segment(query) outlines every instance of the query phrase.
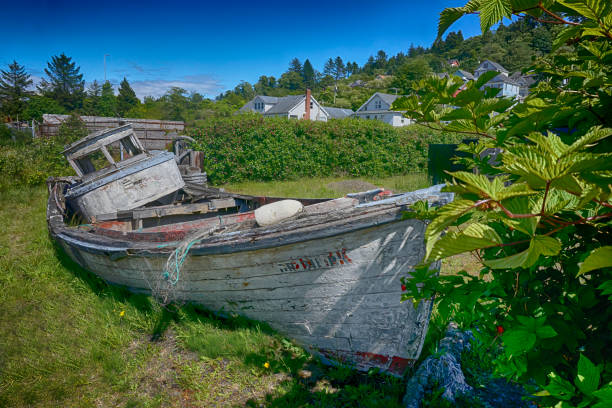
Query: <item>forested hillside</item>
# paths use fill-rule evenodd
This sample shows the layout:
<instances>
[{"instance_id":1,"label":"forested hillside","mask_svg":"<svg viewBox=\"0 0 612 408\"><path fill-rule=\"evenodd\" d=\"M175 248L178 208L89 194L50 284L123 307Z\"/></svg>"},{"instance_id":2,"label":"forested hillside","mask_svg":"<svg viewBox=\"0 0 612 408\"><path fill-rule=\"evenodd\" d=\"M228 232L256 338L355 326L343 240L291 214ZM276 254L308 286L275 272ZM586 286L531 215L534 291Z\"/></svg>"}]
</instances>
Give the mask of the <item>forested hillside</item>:
<instances>
[{"instance_id":1,"label":"forested hillside","mask_svg":"<svg viewBox=\"0 0 612 408\"><path fill-rule=\"evenodd\" d=\"M480 62L487 59L500 63L512 73L526 68L532 63L532 57L546 55L551 51L552 39L558 30L557 26L543 25L532 19L521 19L506 26L502 24L494 31L488 31L481 35L465 39L461 31L451 32L444 38L437 39L429 48L411 45L407 51L389 57L384 50L379 50L375 56L370 56L365 64L360 66L355 62L345 61L339 56L328 59L321 71L314 69L308 58L302 64L297 57L292 60L287 71L278 78L262 75L256 83L241 82L233 89L217 97L218 100L230 101L237 105L249 100L255 95L281 96L303 92L304 88L311 88L318 100L330 106L356 109L376 91L404 94L410 93L412 83L432 73L454 72L458 69L473 72ZM454 59L458 63L458 67L450 65Z\"/></svg>"}]
</instances>

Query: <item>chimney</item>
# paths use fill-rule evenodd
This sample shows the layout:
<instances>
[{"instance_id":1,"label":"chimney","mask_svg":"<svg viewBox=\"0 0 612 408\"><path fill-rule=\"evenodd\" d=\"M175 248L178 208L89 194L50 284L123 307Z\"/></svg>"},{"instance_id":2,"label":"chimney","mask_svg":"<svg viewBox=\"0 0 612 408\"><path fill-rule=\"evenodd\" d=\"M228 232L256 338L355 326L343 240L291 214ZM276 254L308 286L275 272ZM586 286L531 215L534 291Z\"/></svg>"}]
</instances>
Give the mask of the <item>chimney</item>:
<instances>
[{"instance_id":1,"label":"chimney","mask_svg":"<svg viewBox=\"0 0 612 408\"><path fill-rule=\"evenodd\" d=\"M311 90L307 88L306 93L305 106L305 110L304 119L309 120L310 120L310 112L311 94Z\"/></svg>"}]
</instances>

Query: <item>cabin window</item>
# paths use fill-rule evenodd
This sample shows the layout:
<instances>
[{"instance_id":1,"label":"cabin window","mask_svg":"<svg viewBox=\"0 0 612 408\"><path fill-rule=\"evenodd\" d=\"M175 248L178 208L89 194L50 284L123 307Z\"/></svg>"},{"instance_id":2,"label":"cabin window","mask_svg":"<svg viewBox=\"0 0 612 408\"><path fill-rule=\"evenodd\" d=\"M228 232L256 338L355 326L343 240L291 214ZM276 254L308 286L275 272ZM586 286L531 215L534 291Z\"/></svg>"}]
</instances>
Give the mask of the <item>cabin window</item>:
<instances>
[{"instance_id":1,"label":"cabin window","mask_svg":"<svg viewBox=\"0 0 612 408\"><path fill-rule=\"evenodd\" d=\"M376 101L375 104L375 109L380 109L382 108L382 104L381 101Z\"/></svg>"},{"instance_id":2,"label":"cabin window","mask_svg":"<svg viewBox=\"0 0 612 408\"><path fill-rule=\"evenodd\" d=\"M124 159L126 154L128 157L132 157L137 155L141 153L140 149L134 144L132 139L130 138L132 137L126 137L120 140L122 148L123 148L124 152Z\"/></svg>"},{"instance_id":3,"label":"cabin window","mask_svg":"<svg viewBox=\"0 0 612 408\"><path fill-rule=\"evenodd\" d=\"M75 158L75 162L83 174L88 174L109 166L109 162L104 155L99 149L87 155L76 159Z\"/></svg>"}]
</instances>

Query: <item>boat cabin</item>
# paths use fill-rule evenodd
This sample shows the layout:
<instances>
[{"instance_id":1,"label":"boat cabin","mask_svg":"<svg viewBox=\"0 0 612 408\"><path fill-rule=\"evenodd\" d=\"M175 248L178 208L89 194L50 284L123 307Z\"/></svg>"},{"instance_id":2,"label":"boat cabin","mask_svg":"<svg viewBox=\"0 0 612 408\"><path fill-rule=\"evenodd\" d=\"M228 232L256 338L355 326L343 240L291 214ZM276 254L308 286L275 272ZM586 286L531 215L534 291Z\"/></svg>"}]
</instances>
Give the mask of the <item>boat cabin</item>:
<instances>
[{"instance_id":1,"label":"boat cabin","mask_svg":"<svg viewBox=\"0 0 612 408\"><path fill-rule=\"evenodd\" d=\"M69 145L63 152L64 155L79 177L83 178L84 180L93 178L102 174L107 169L111 171L114 169L126 166L141 159L145 158L148 154L138 139L135 135L131 123L123 126L111 129L104 129L91 134L84 138Z\"/></svg>"},{"instance_id":2,"label":"boat cabin","mask_svg":"<svg viewBox=\"0 0 612 408\"><path fill-rule=\"evenodd\" d=\"M65 197L73 210L91 221L100 214L133 209L155 201L176 192L185 185L176 162L174 154L166 151L147 152L136 136L131 125L127 124L116 128L100 130L68 146L63 153L79 177L79 181L68 188Z\"/></svg>"}]
</instances>

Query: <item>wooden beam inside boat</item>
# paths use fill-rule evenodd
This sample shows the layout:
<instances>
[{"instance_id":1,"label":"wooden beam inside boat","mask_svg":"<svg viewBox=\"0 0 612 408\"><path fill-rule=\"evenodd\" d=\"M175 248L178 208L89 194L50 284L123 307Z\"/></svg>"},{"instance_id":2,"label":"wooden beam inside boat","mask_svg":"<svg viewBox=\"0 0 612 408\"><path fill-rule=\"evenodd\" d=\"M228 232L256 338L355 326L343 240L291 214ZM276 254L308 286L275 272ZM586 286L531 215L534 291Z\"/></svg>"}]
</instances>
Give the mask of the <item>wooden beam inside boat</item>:
<instances>
[{"instance_id":1,"label":"wooden beam inside boat","mask_svg":"<svg viewBox=\"0 0 612 408\"><path fill-rule=\"evenodd\" d=\"M125 219L136 220L140 220L150 218L161 218L167 216L175 215L202 214L216 211L223 209L238 207L239 203L233 198L224 198L220 199L213 199L203 203L188 204L151 207L122 211L118 211L115 213L103 214L96 216L96 222Z\"/></svg>"}]
</instances>

